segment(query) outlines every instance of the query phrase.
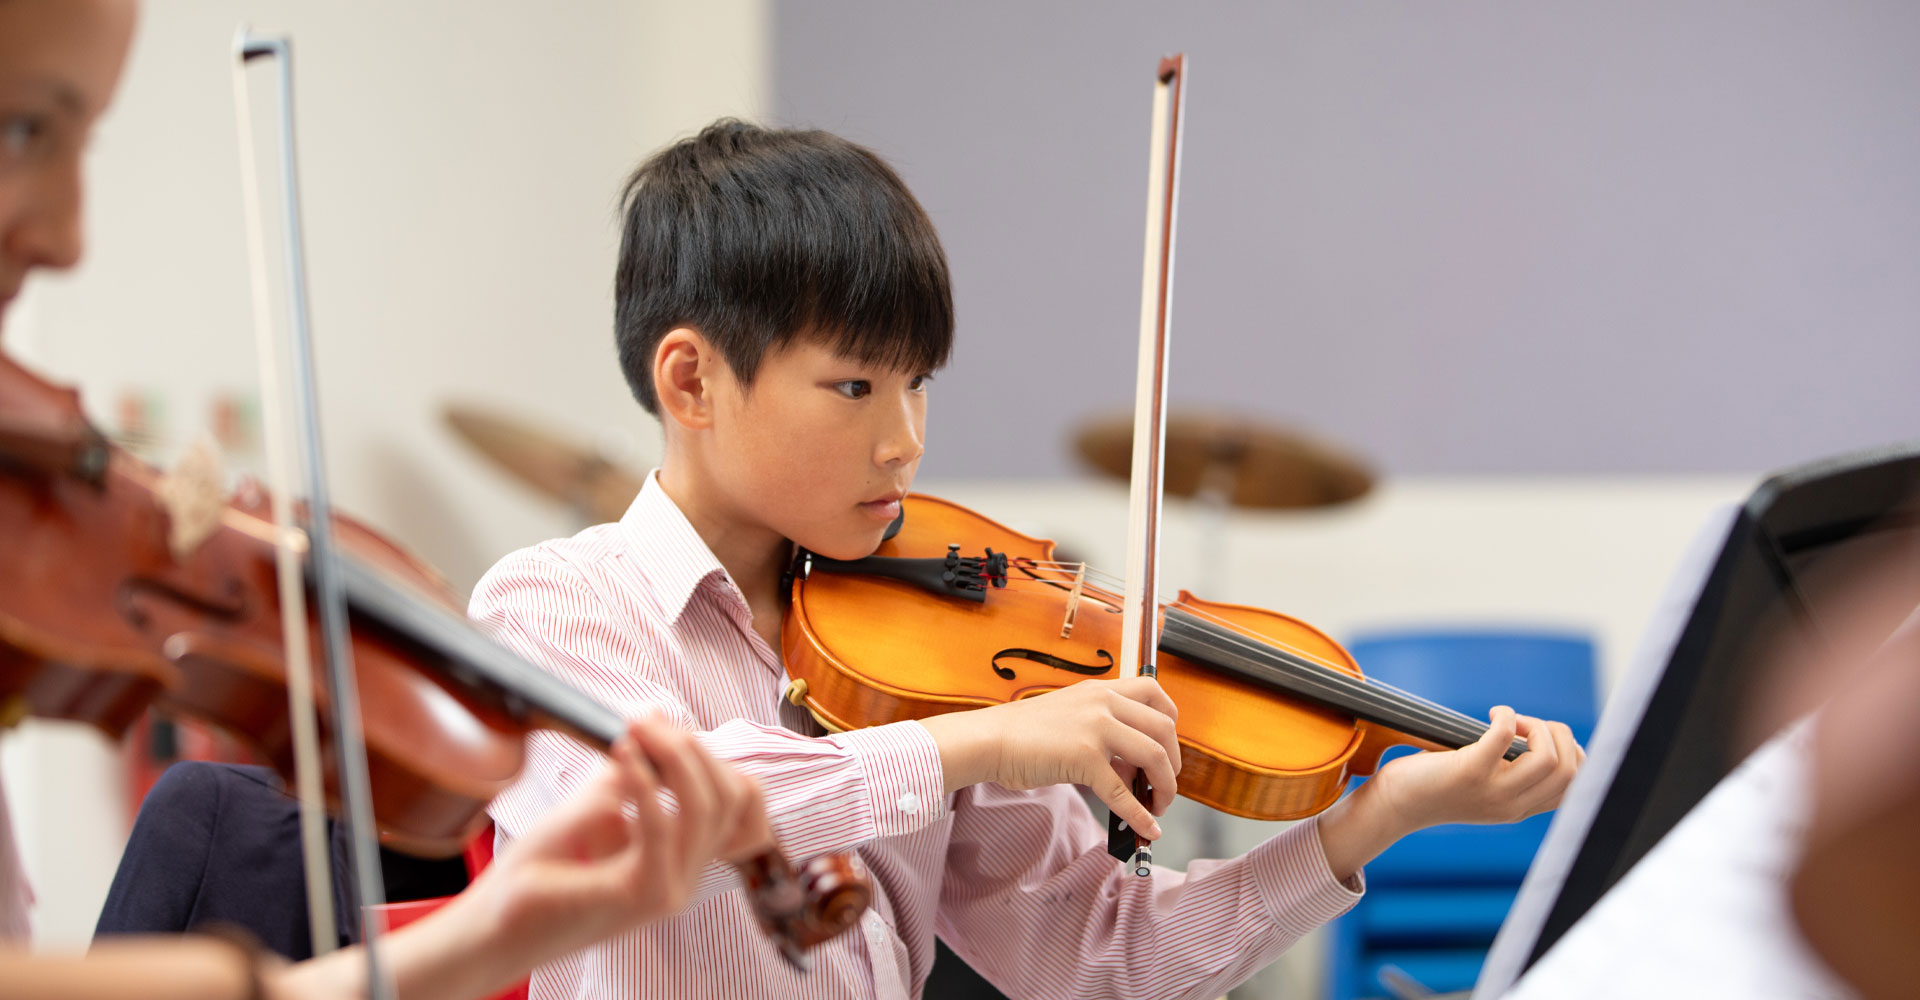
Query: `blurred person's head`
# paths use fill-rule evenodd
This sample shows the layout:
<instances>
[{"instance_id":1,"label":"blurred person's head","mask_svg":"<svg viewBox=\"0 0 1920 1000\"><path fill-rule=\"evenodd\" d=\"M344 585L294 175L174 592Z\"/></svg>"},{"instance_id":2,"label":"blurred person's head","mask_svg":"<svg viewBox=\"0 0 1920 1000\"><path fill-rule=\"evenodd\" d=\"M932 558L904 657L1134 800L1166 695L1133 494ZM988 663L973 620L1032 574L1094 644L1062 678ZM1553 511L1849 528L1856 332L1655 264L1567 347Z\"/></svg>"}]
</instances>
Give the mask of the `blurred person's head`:
<instances>
[{"instance_id":1,"label":"blurred person's head","mask_svg":"<svg viewBox=\"0 0 1920 1000\"><path fill-rule=\"evenodd\" d=\"M39 268L66 269L78 263L83 249L83 159L94 125L112 98L127 56L137 10L133 0L0 0L0 329L4 328L5 312L31 272Z\"/></svg>"}]
</instances>

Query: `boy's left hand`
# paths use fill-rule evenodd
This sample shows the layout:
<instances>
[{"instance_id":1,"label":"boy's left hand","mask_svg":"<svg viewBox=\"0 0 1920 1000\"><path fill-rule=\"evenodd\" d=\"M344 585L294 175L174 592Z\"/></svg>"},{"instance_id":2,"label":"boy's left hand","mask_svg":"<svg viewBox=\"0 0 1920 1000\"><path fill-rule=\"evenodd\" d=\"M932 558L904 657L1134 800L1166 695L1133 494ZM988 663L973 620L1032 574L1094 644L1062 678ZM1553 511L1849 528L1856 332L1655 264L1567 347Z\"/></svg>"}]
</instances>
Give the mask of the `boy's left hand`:
<instances>
[{"instance_id":1,"label":"boy's left hand","mask_svg":"<svg viewBox=\"0 0 1920 1000\"><path fill-rule=\"evenodd\" d=\"M1454 751L1416 753L1390 761L1370 782L1384 808L1406 832L1447 823L1510 824L1556 807L1585 755L1565 724L1517 715L1510 707L1494 707L1489 728L1477 742ZM1503 757L1515 734L1527 740L1529 750L1510 762Z\"/></svg>"}]
</instances>

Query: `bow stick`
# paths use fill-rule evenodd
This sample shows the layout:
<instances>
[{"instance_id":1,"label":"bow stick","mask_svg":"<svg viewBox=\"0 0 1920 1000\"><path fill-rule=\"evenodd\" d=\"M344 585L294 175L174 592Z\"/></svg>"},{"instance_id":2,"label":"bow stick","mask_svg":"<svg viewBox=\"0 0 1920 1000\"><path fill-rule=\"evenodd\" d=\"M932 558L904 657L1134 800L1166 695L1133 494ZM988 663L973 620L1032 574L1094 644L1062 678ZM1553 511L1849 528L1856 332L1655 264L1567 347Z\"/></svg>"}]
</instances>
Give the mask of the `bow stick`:
<instances>
[{"instance_id":1,"label":"bow stick","mask_svg":"<svg viewBox=\"0 0 1920 1000\"><path fill-rule=\"evenodd\" d=\"M233 68L256 329L262 372L262 410L276 533L276 566L287 652L289 705L293 729L310 921L316 955L332 950L331 880L324 831L320 764L313 698L301 547L312 573L321 626L343 817L350 831L350 860L361 911L385 901L344 593L332 535L331 513L314 382L294 139L290 39L253 36L243 25L236 33ZM302 532L293 522L291 476L284 454L286 428L278 397L282 379L271 330L264 229L253 148L251 104L246 72L249 61L271 57L278 66L282 183L287 268L289 361L297 411L294 423L307 477L307 521ZM384 1000L393 996L392 982L376 951L377 929L370 920L360 919L367 966L369 998Z\"/></svg>"},{"instance_id":2,"label":"bow stick","mask_svg":"<svg viewBox=\"0 0 1920 1000\"><path fill-rule=\"evenodd\" d=\"M1156 595L1160 512L1163 493L1164 411L1181 138L1179 127L1184 104L1185 55L1177 54L1162 59L1157 67L1153 99L1146 232L1143 269L1125 586L1121 672L1151 677L1158 673L1154 663L1160 627ZM1115 814L1109 814L1109 853L1128 864L1138 877L1150 875L1151 845ZM1134 796L1150 809L1152 789L1143 772L1137 772L1133 784Z\"/></svg>"}]
</instances>

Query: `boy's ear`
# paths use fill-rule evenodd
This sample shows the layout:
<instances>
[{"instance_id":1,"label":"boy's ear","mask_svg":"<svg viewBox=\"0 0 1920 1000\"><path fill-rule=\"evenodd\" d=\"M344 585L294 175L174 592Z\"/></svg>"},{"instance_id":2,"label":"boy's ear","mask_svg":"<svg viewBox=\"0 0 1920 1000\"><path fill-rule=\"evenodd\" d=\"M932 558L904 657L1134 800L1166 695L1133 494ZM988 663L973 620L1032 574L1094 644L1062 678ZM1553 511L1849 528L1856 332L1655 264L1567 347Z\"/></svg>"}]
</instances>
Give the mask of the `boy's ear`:
<instances>
[{"instance_id":1,"label":"boy's ear","mask_svg":"<svg viewBox=\"0 0 1920 1000\"><path fill-rule=\"evenodd\" d=\"M661 416L689 429L702 429L711 425L713 414L715 365L721 363L720 357L696 330L682 327L667 332L656 346L652 369L653 380Z\"/></svg>"}]
</instances>

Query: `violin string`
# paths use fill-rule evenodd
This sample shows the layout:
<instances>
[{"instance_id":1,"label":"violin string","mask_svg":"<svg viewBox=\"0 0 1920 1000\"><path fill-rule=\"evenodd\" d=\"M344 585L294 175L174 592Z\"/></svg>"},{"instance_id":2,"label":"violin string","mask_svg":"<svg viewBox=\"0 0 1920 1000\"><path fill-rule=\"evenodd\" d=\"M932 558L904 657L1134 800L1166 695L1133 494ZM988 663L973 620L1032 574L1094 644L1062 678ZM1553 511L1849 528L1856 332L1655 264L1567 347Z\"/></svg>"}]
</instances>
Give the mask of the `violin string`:
<instances>
[{"instance_id":1,"label":"violin string","mask_svg":"<svg viewBox=\"0 0 1920 1000\"><path fill-rule=\"evenodd\" d=\"M1178 608L1184 612L1207 620L1214 624L1245 634L1310 662L1317 666L1345 674L1345 670L1335 663L1309 651L1292 645L1278 638L1261 633L1247 626L1230 621L1204 609L1180 604L1160 596L1160 604L1166 608ZM1445 707L1382 681L1366 678L1368 683L1386 693L1445 709ZM1087 566L1086 580L1110 588L1119 586L1123 583L1112 574ZM1081 563L1051 563L1035 560L1021 560L1021 566L1043 566L1052 565L1079 568ZM1471 718L1461 713L1453 712L1465 720ZM1052 585L1053 581L1031 581ZM1017 582L1010 578L1009 583Z\"/></svg>"},{"instance_id":2,"label":"violin string","mask_svg":"<svg viewBox=\"0 0 1920 1000\"><path fill-rule=\"evenodd\" d=\"M1353 676L1301 663L1286 656L1263 656L1253 647L1254 662L1280 675L1274 682L1298 694L1317 699L1335 708L1453 748L1473 742L1485 729L1461 724L1456 720L1413 706L1402 705L1381 697ZM1246 645L1195 619L1176 618L1167 631L1177 652L1194 652L1232 664L1235 654L1233 647Z\"/></svg>"},{"instance_id":3,"label":"violin string","mask_svg":"<svg viewBox=\"0 0 1920 1000\"><path fill-rule=\"evenodd\" d=\"M1322 676L1313 679L1319 685L1343 692L1363 702L1371 701L1409 715L1416 725L1423 723L1437 732L1452 732L1457 735L1477 735L1485 729L1484 725L1448 708L1384 685L1370 685L1364 677L1357 677L1316 656L1302 653L1289 644L1265 637L1265 643L1248 638L1239 625L1221 619L1202 609L1185 606L1169 607L1169 615L1177 612L1191 619L1212 642L1252 659L1272 663L1276 655L1274 647L1292 654L1291 659L1304 662L1289 663L1285 653L1279 654L1282 669L1308 667Z\"/></svg>"},{"instance_id":4,"label":"violin string","mask_svg":"<svg viewBox=\"0 0 1920 1000\"><path fill-rule=\"evenodd\" d=\"M1340 678L1332 683L1371 689L1369 693L1386 702L1397 702L1396 707L1437 728L1477 734L1485 732L1487 724L1465 714L1382 681L1362 676L1357 678L1329 660L1285 641L1223 618L1209 611L1162 598L1161 605L1170 611L1176 609L1225 632L1215 638L1229 642L1245 655L1256 658L1271 654L1263 645L1278 649ZM1046 567L1070 568L1096 584L1121 585L1111 574L1077 563L1021 559L1015 565L1023 568ZM1038 583L1050 587L1061 586L1061 582L1037 578L1025 580L1010 577L1007 583ZM1106 603L1093 596L1096 603Z\"/></svg>"},{"instance_id":5,"label":"violin string","mask_svg":"<svg viewBox=\"0 0 1920 1000\"><path fill-rule=\"evenodd\" d=\"M1324 682L1357 698L1372 699L1409 715L1415 723L1423 723L1436 732L1450 731L1470 742L1486 731L1487 723L1389 684L1353 674L1318 656L1276 638L1266 636L1200 608L1175 605L1168 609L1191 617L1209 628L1209 637L1250 658L1265 659L1273 655L1272 647L1300 660L1326 675Z\"/></svg>"},{"instance_id":6,"label":"violin string","mask_svg":"<svg viewBox=\"0 0 1920 1000\"><path fill-rule=\"evenodd\" d=\"M1487 725L1446 707L1404 692L1389 685L1380 684L1310 660L1306 665L1316 672L1313 682L1363 701L1369 701L1398 710L1410 717L1415 727L1424 723L1434 733L1450 733L1464 743L1471 742L1486 731ZM1271 663L1273 655L1266 645L1242 638L1231 628L1208 622L1189 608L1174 609L1193 619L1207 638L1251 658ZM1288 664L1289 657L1279 657L1281 663L1296 667L1302 664Z\"/></svg>"},{"instance_id":7,"label":"violin string","mask_svg":"<svg viewBox=\"0 0 1920 1000\"><path fill-rule=\"evenodd\" d=\"M1355 676L1320 656L1200 608L1162 600L1162 604L1169 612L1176 610L1201 622L1213 643L1228 643L1231 651L1274 667L1273 659L1280 656L1282 672L1296 672L1306 667L1322 675L1301 677L1305 684L1340 693L1362 706L1371 704L1396 711L1406 720L1398 724L1413 735L1440 736L1433 742L1469 744L1485 733L1487 723L1373 678ZM1028 573L1027 578L1008 576L1004 585L1036 585L1059 590L1069 589L1065 580L1043 578L1033 570L1046 562L1021 559L1012 565ZM1074 577L1099 583L1112 581L1111 574L1085 568L1079 563L1067 563L1074 571ZM1113 611L1119 603L1083 589L1082 597ZM1115 581L1114 592L1125 589Z\"/></svg>"},{"instance_id":8,"label":"violin string","mask_svg":"<svg viewBox=\"0 0 1920 1000\"><path fill-rule=\"evenodd\" d=\"M1175 608L1233 632L1240 633L1306 660L1318 667L1351 676L1337 664L1318 655L1239 623L1232 622L1204 609L1169 601L1162 595L1159 602L1167 609ZM1026 567L1073 568L1077 573L1084 565L1085 579L1111 590L1124 584L1112 574L1081 563L1021 559L1017 565ZM1443 711L1459 720L1479 724L1471 717L1377 679L1361 677L1366 684L1390 696ZM1009 578L1008 583L1025 582L1056 586L1060 581L1039 579L1023 581Z\"/></svg>"},{"instance_id":9,"label":"violin string","mask_svg":"<svg viewBox=\"0 0 1920 1000\"><path fill-rule=\"evenodd\" d=\"M1279 639L1221 617L1205 609L1186 605L1172 604L1168 608L1191 616L1228 633L1223 638L1248 651L1256 650L1265 643L1306 661L1318 668L1338 674L1342 678L1374 689L1381 694L1423 710L1430 710L1453 722L1469 724L1483 729L1485 724L1445 706L1381 681L1353 674L1331 661Z\"/></svg>"}]
</instances>

